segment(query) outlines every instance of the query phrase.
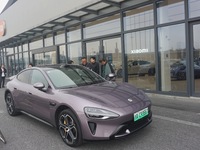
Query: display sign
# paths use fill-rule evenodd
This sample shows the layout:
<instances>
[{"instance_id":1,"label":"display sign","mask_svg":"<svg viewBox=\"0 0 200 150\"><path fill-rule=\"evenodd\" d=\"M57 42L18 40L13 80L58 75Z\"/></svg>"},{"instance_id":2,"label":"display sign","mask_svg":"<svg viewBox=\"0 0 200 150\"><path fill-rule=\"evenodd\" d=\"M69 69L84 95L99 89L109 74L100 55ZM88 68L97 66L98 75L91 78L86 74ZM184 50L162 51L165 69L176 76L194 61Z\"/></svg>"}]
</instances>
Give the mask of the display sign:
<instances>
[{"instance_id":1,"label":"display sign","mask_svg":"<svg viewBox=\"0 0 200 150\"><path fill-rule=\"evenodd\" d=\"M5 34L5 29L6 31L5 25L5 21L4 20L0 20L0 37L4 36Z\"/></svg>"},{"instance_id":2,"label":"display sign","mask_svg":"<svg viewBox=\"0 0 200 150\"><path fill-rule=\"evenodd\" d=\"M132 55L133 54L138 53L145 53L150 51L147 49L137 49L135 50L131 50Z\"/></svg>"}]
</instances>

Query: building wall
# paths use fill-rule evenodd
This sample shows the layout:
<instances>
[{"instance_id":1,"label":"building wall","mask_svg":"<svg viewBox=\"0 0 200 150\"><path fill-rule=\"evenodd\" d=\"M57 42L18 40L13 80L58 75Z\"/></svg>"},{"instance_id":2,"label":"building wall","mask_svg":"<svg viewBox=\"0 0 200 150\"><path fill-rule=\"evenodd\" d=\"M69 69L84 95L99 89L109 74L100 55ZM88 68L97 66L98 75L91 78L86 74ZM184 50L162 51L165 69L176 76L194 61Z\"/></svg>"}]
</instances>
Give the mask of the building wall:
<instances>
[{"instance_id":1,"label":"building wall","mask_svg":"<svg viewBox=\"0 0 200 150\"><path fill-rule=\"evenodd\" d=\"M0 42L33 28L48 22L49 21L57 18L65 14L69 14L71 12L80 8L96 2L100 0L18 0L18 1L0 15L0 20L5 20L6 24L6 34L5 36L0 38Z\"/></svg>"}]
</instances>

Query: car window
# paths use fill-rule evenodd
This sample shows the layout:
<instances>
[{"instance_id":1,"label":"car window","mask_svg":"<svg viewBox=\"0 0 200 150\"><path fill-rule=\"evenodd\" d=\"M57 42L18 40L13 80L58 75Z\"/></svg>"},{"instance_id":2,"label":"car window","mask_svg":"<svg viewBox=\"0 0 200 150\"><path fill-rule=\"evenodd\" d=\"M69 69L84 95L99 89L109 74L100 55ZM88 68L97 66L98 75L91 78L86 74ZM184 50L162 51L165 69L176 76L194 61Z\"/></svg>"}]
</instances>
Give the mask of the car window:
<instances>
[{"instance_id":1,"label":"car window","mask_svg":"<svg viewBox=\"0 0 200 150\"><path fill-rule=\"evenodd\" d=\"M134 61L133 64L133 66L137 66L138 65L138 61Z\"/></svg>"},{"instance_id":2,"label":"car window","mask_svg":"<svg viewBox=\"0 0 200 150\"><path fill-rule=\"evenodd\" d=\"M22 72L17 76L17 78L18 80L24 83L25 83L29 84L31 72L31 70L26 70Z\"/></svg>"},{"instance_id":3,"label":"car window","mask_svg":"<svg viewBox=\"0 0 200 150\"><path fill-rule=\"evenodd\" d=\"M140 61L140 65L150 64L150 62L146 61Z\"/></svg>"},{"instance_id":4,"label":"car window","mask_svg":"<svg viewBox=\"0 0 200 150\"><path fill-rule=\"evenodd\" d=\"M31 83L32 85L38 82L42 83L46 86L44 87L48 87L48 83L43 74L38 70L33 70L32 73L31 79Z\"/></svg>"},{"instance_id":5,"label":"car window","mask_svg":"<svg viewBox=\"0 0 200 150\"><path fill-rule=\"evenodd\" d=\"M56 88L70 88L74 87L81 86L89 85L103 82L105 81L103 78L98 75L94 73L90 70L85 68L86 67L68 66L67 67L52 69L46 71L47 74L49 78L55 87Z\"/></svg>"}]
</instances>

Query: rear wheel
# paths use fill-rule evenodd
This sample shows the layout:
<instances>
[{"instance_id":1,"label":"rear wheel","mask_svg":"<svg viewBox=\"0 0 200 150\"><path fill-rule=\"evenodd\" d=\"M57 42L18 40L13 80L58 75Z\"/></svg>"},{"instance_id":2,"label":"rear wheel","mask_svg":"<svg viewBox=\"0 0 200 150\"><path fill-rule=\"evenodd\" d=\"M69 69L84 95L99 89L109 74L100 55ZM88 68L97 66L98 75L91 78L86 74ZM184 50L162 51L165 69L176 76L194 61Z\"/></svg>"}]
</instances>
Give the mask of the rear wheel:
<instances>
[{"instance_id":1,"label":"rear wheel","mask_svg":"<svg viewBox=\"0 0 200 150\"><path fill-rule=\"evenodd\" d=\"M64 142L68 145L72 147L76 147L82 144L82 134L79 122L77 118L70 109L64 109L59 115L58 122L58 126L59 132Z\"/></svg>"},{"instance_id":2,"label":"rear wheel","mask_svg":"<svg viewBox=\"0 0 200 150\"><path fill-rule=\"evenodd\" d=\"M5 99L7 110L8 114L11 116L15 116L19 114L20 113L16 110L13 98L12 97L11 93L7 93Z\"/></svg>"}]
</instances>

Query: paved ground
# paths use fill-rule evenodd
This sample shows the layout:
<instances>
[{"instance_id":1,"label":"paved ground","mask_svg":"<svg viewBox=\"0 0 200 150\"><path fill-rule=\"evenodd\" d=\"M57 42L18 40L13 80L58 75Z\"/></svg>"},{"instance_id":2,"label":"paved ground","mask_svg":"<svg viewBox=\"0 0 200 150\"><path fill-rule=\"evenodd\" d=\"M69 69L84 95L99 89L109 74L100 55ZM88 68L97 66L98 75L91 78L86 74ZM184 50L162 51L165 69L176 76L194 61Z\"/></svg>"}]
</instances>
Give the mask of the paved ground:
<instances>
[{"instance_id":1,"label":"paved ground","mask_svg":"<svg viewBox=\"0 0 200 150\"><path fill-rule=\"evenodd\" d=\"M200 150L200 100L193 100L192 99L190 103L186 98L178 99L169 99L165 97L159 97L151 96L153 104L152 108L153 112L153 120L152 124L136 133L123 139L118 140L106 141L100 141L87 142L75 149L82 150L126 150L183 150ZM7 140L7 144L5 145L0 142L0 150L69 150L74 149L64 144L61 139L56 129L44 124L29 117L25 115L21 115L16 117L11 117L7 114L3 97L4 90L0 88L0 129L4 134Z\"/></svg>"}]
</instances>

